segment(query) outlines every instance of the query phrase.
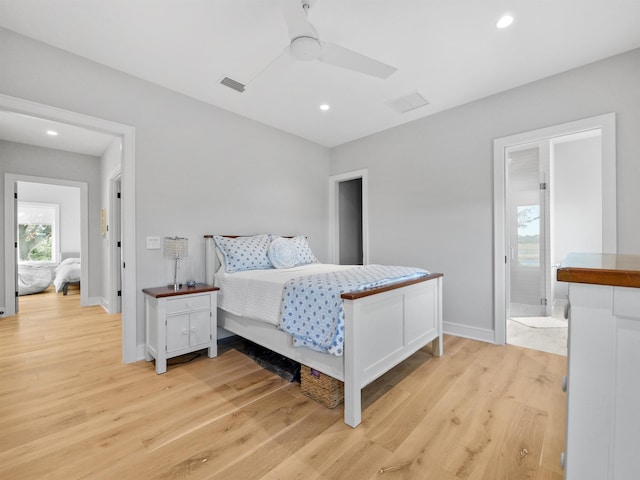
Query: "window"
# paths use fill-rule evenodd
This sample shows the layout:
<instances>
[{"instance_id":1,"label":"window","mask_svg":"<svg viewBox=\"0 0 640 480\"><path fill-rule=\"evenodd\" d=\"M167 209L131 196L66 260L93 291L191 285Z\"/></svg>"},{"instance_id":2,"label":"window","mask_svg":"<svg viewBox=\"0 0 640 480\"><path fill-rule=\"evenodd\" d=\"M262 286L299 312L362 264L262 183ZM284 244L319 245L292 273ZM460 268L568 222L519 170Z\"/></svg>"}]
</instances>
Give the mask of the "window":
<instances>
[{"instance_id":1,"label":"window","mask_svg":"<svg viewBox=\"0 0 640 480\"><path fill-rule=\"evenodd\" d=\"M59 215L59 205L27 202L18 202L18 248L19 256L18 261L58 262Z\"/></svg>"},{"instance_id":2,"label":"window","mask_svg":"<svg viewBox=\"0 0 640 480\"><path fill-rule=\"evenodd\" d=\"M528 206L517 206L517 233L518 237L517 248L517 255L518 261L521 265L532 266L540 266L540 205L530 205Z\"/></svg>"}]
</instances>

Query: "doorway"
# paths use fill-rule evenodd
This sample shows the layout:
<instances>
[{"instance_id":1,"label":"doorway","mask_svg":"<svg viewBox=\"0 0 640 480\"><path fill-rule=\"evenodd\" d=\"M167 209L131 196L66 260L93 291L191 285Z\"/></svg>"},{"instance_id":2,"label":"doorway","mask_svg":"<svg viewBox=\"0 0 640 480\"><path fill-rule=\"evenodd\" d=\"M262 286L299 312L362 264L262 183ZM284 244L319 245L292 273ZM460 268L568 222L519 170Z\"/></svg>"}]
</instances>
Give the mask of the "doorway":
<instances>
[{"instance_id":1,"label":"doorway","mask_svg":"<svg viewBox=\"0 0 640 480\"><path fill-rule=\"evenodd\" d=\"M122 139L121 163L122 175L122 247L122 358L126 364L142 358L142 354L138 352L137 337L137 311L135 237L135 167L134 128L129 126L54 107L0 94L0 109L30 116L54 121L106 133ZM5 265L7 270L12 270L5 275L5 298L12 298L15 279L8 275L15 275L12 249L5 248ZM7 315L14 314L11 303L7 303ZM5 232L5 245L10 245L12 240ZM9 204L5 201L5 219L9 214Z\"/></svg>"},{"instance_id":2,"label":"doorway","mask_svg":"<svg viewBox=\"0 0 640 480\"><path fill-rule=\"evenodd\" d=\"M330 262L335 264L364 265L369 263L368 240L368 186L367 169L338 175L330 176Z\"/></svg>"},{"instance_id":3,"label":"doorway","mask_svg":"<svg viewBox=\"0 0 640 480\"><path fill-rule=\"evenodd\" d=\"M77 201L66 199L70 204L77 203L77 212L72 212L68 223L65 216L66 232L69 233L77 227L77 237L70 241L66 236L60 246L68 246L57 253L64 253L72 250L81 254L81 284L89 285L88 264L86 253L88 249L88 185L84 182L6 173L5 178L5 193L4 197L5 209L5 248L5 269L5 298L15 298L10 314L17 313L19 308L18 283L17 253L18 237L18 212L17 207L19 200L39 198L44 199L54 197L33 197L34 193L27 193L37 191L41 195L48 191L50 195L55 195L57 204L63 201L64 196L76 195ZM88 288L82 288L80 292L80 304L84 306L89 305ZM25 193L27 197L21 197L21 192ZM65 194L61 192L76 192ZM13 242L14 248L10 248Z\"/></svg>"},{"instance_id":4,"label":"doorway","mask_svg":"<svg viewBox=\"0 0 640 480\"><path fill-rule=\"evenodd\" d=\"M339 264L344 265L363 265L362 230L362 178L351 179L339 183Z\"/></svg>"},{"instance_id":5,"label":"doorway","mask_svg":"<svg viewBox=\"0 0 640 480\"><path fill-rule=\"evenodd\" d=\"M560 354L566 353L566 320L563 313L566 302L566 284L555 282L556 271L563 258L570 252L616 252L615 190L615 120L614 113L495 140L494 145L494 185L495 319L496 344L510 343Z\"/></svg>"}]
</instances>

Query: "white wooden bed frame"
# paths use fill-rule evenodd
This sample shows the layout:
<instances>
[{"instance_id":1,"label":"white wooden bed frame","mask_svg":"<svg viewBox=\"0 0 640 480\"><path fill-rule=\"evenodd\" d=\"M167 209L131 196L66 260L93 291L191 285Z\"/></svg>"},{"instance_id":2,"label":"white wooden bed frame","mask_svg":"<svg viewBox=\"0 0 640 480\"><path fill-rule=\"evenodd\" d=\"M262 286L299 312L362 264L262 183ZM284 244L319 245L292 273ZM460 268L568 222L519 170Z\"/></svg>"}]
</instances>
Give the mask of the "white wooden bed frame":
<instances>
[{"instance_id":1,"label":"white wooden bed frame","mask_svg":"<svg viewBox=\"0 0 640 480\"><path fill-rule=\"evenodd\" d=\"M361 389L429 343L434 356L443 356L443 337L442 291L443 273L434 273L427 276L360 292L342 294L345 317L345 331L344 354L340 356L322 353L303 347L294 347L291 336L273 325L238 316L218 308L218 325L226 330L284 356L344 382L344 422L354 428L362 421L361 400Z\"/></svg>"}]
</instances>

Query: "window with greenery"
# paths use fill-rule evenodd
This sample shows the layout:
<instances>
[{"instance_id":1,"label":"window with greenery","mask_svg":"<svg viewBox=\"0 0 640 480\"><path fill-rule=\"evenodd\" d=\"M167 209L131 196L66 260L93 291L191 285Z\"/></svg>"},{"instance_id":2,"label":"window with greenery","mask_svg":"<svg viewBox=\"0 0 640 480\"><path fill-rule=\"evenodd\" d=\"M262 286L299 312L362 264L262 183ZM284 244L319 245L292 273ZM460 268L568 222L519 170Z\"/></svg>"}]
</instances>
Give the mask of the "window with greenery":
<instances>
[{"instance_id":1,"label":"window with greenery","mask_svg":"<svg viewBox=\"0 0 640 480\"><path fill-rule=\"evenodd\" d=\"M528 206L517 206L517 220L518 248L517 252L518 261L521 265L532 266L540 266L540 205L530 205Z\"/></svg>"},{"instance_id":2,"label":"window with greenery","mask_svg":"<svg viewBox=\"0 0 640 480\"><path fill-rule=\"evenodd\" d=\"M26 202L18 202L18 243L19 261L40 261L55 262L58 260L57 255L57 233L59 205L55 204L38 204Z\"/></svg>"}]
</instances>

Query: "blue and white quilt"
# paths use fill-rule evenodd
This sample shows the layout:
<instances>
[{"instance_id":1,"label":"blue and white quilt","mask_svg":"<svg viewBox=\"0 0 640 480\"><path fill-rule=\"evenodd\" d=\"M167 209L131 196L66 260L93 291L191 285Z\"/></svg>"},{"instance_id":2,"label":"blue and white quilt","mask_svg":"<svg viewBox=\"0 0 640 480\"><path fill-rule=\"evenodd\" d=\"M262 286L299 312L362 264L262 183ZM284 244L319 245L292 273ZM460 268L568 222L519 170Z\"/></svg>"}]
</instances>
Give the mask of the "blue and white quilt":
<instances>
[{"instance_id":1,"label":"blue and white quilt","mask_svg":"<svg viewBox=\"0 0 640 480\"><path fill-rule=\"evenodd\" d=\"M360 291L429 275L428 271L419 268L376 265L367 265L334 272L315 274L291 279L284 285L280 328L294 337L294 346L304 346L319 351L339 356L343 354L344 342L344 313L341 293Z\"/></svg>"}]
</instances>

